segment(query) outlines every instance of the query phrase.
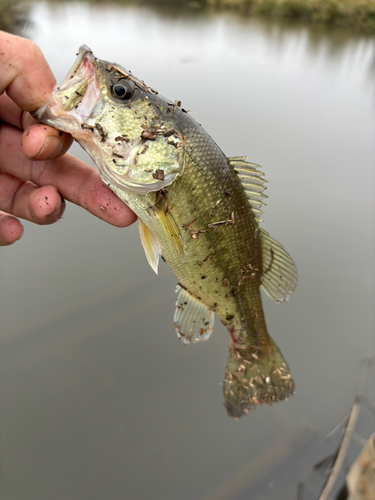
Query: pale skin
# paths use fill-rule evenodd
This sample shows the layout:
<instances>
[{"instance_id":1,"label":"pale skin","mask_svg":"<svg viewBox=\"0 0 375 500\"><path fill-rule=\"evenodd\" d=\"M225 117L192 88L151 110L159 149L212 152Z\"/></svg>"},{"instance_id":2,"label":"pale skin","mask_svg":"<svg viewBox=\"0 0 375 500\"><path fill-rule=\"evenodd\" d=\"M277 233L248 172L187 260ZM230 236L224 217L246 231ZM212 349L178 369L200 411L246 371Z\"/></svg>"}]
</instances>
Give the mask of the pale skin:
<instances>
[{"instance_id":1,"label":"pale skin","mask_svg":"<svg viewBox=\"0 0 375 500\"><path fill-rule=\"evenodd\" d=\"M106 222L119 227L125 227L134 222L136 217L132 211L112 193L100 179L98 171L66 152L73 141L71 136L44 125L36 123L28 112L36 111L49 99L56 81L40 49L31 41L0 31L0 245L9 245L20 239L23 234L23 227L19 219L23 219L42 225L51 224L60 219L65 209L65 200L75 203Z\"/></svg>"}]
</instances>

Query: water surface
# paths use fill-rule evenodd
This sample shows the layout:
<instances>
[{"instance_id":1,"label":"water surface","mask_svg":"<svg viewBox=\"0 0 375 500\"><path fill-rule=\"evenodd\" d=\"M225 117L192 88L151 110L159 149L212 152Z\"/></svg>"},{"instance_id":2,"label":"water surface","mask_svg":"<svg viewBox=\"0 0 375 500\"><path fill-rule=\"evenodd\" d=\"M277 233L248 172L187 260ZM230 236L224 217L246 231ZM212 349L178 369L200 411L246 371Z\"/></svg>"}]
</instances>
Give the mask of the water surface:
<instances>
[{"instance_id":1,"label":"water surface","mask_svg":"<svg viewBox=\"0 0 375 500\"><path fill-rule=\"evenodd\" d=\"M3 498L37 500L140 499L187 500L296 499L298 485L315 463L333 451L339 436L326 443L325 436L349 413L364 359L374 352L374 232L374 40L345 30L256 20L192 9L184 11L69 2L57 3L34 2L25 34L40 45L59 83L63 80L81 43L89 45L98 57L119 62L171 100L179 99L228 156L249 155L250 160L263 165L268 185L264 228L285 246L298 265L299 286L289 302L280 306L265 298L264 305L268 329L291 366L297 393L285 403L260 408L239 422L227 418L222 402L221 383L229 336L217 321L214 336L205 344L183 348L172 328L176 279L163 263L157 277L145 261L136 226L126 229L113 228L70 204L62 221L52 227L36 227L26 222L23 240L1 251L1 465ZM361 428L365 438L375 422L365 413ZM317 498L315 485L306 489L304 500ZM86 155L75 145L72 152L88 162ZM360 445L356 442L351 453L359 453Z\"/></svg>"}]
</instances>

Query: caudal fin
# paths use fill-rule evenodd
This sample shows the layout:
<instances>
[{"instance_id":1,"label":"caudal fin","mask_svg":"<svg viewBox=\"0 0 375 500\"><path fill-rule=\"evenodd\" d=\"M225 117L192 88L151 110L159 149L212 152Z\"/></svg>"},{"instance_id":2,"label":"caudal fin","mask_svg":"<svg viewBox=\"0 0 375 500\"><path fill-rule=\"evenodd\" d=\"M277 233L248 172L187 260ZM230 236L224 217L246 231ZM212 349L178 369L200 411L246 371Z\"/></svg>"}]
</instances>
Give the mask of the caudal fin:
<instances>
[{"instance_id":1,"label":"caudal fin","mask_svg":"<svg viewBox=\"0 0 375 500\"><path fill-rule=\"evenodd\" d=\"M270 346L264 346L261 350L238 345L231 342L229 346L229 353L226 366L223 388L225 405L228 415L233 418L239 418L254 409L256 405L265 403L270 404L283 400L292 395L294 391L294 383L288 366L278 348L273 342Z\"/></svg>"}]
</instances>

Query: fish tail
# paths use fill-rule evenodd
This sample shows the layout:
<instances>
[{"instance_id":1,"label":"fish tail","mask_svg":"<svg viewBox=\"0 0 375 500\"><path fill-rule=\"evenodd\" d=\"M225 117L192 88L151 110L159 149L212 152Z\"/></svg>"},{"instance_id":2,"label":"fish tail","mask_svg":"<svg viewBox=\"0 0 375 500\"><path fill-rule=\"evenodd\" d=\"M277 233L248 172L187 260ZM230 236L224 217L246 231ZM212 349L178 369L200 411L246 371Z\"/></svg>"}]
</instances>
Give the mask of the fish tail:
<instances>
[{"instance_id":1,"label":"fish tail","mask_svg":"<svg viewBox=\"0 0 375 500\"><path fill-rule=\"evenodd\" d=\"M271 405L275 402L283 400L292 395L294 391L294 383L289 368L276 344L270 339L271 343L261 348L252 346L246 346L232 341L229 345L229 353L225 370L223 389L226 411L231 418L238 418L255 409L256 405L266 403Z\"/></svg>"}]
</instances>

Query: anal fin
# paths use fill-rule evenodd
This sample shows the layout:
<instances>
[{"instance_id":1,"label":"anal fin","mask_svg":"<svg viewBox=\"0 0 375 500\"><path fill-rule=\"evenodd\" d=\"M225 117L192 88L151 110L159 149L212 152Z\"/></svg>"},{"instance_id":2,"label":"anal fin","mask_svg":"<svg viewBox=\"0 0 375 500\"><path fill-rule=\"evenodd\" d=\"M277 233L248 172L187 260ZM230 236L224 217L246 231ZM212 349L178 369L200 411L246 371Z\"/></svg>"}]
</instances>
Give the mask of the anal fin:
<instances>
[{"instance_id":1,"label":"anal fin","mask_svg":"<svg viewBox=\"0 0 375 500\"><path fill-rule=\"evenodd\" d=\"M178 293L176 304L176 308L174 316L174 328L176 331L178 336L184 344L193 343L207 340L213 331L214 317L214 312L209 310L206 306L196 299L186 290L178 286L176 290Z\"/></svg>"}]
</instances>

